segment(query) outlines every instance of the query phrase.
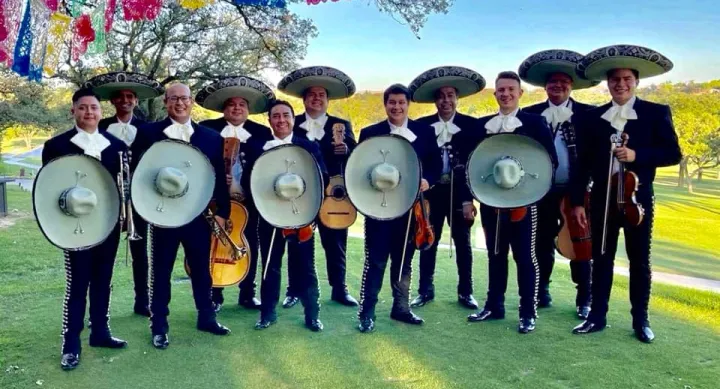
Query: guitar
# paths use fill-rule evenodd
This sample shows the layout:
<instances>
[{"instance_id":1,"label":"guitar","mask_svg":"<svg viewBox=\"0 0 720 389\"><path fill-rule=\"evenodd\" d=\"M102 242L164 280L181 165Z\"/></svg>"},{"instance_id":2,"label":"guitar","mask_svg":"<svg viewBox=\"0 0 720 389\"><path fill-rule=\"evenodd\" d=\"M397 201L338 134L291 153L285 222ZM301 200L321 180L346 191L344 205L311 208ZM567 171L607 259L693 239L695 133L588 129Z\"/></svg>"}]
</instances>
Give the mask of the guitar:
<instances>
[{"instance_id":1,"label":"guitar","mask_svg":"<svg viewBox=\"0 0 720 389\"><path fill-rule=\"evenodd\" d=\"M322 224L331 229L346 229L354 223L357 217L357 211L348 198L343 175L343 169L341 169L341 174L331 177L325 191L325 196L319 212L319 219ZM338 144L343 143L345 127L342 123L335 123L332 128L333 144Z\"/></svg>"}]
</instances>

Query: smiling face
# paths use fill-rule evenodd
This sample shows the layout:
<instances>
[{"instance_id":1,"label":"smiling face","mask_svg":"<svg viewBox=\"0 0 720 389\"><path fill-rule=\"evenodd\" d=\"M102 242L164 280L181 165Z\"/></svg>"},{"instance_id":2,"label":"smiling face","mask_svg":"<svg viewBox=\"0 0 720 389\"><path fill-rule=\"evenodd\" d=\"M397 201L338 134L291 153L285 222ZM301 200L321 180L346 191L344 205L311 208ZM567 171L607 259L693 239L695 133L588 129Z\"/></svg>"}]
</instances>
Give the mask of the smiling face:
<instances>
[{"instance_id":1,"label":"smiling face","mask_svg":"<svg viewBox=\"0 0 720 389\"><path fill-rule=\"evenodd\" d=\"M616 69L608 74L607 80L608 88L613 99L618 104L623 105L633 97L639 81L631 69Z\"/></svg>"},{"instance_id":2,"label":"smiling face","mask_svg":"<svg viewBox=\"0 0 720 389\"><path fill-rule=\"evenodd\" d=\"M83 96L74 103L71 109L71 113L73 114L77 126L82 129L88 131L94 131L97 129L98 123L102 115L100 103L94 96Z\"/></svg>"},{"instance_id":3,"label":"smiling face","mask_svg":"<svg viewBox=\"0 0 720 389\"><path fill-rule=\"evenodd\" d=\"M385 106L386 111L388 118L390 122L397 126L402 125L405 121L407 119L409 104L408 100L405 94L399 93L401 94L389 94Z\"/></svg>"},{"instance_id":4,"label":"smiling face","mask_svg":"<svg viewBox=\"0 0 720 389\"><path fill-rule=\"evenodd\" d=\"M553 104L558 105L568 100L572 91L572 78L568 75L564 73L554 73L548 77L545 88L548 98Z\"/></svg>"},{"instance_id":5,"label":"smiling face","mask_svg":"<svg viewBox=\"0 0 720 389\"><path fill-rule=\"evenodd\" d=\"M304 96L303 102L304 102L305 111L312 116L317 116L321 115L327 111L328 105L328 99L327 92L324 88L320 87L310 87L305 91Z\"/></svg>"},{"instance_id":6,"label":"smiling face","mask_svg":"<svg viewBox=\"0 0 720 389\"><path fill-rule=\"evenodd\" d=\"M294 115L291 108L283 104L279 104L270 109L269 115L269 121L274 135L279 138L283 139L291 133L294 125Z\"/></svg>"},{"instance_id":7,"label":"smiling face","mask_svg":"<svg viewBox=\"0 0 720 389\"><path fill-rule=\"evenodd\" d=\"M170 118L180 123L185 123L189 120L193 105L194 104L189 87L183 84L175 84L167 89L164 100L166 109Z\"/></svg>"},{"instance_id":8,"label":"smiling face","mask_svg":"<svg viewBox=\"0 0 720 389\"><path fill-rule=\"evenodd\" d=\"M499 78L496 82L496 88L494 94L501 111L505 114L507 114L515 110L519 104L519 100L523 93L519 82L516 80L508 78Z\"/></svg>"},{"instance_id":9,"label":"smiling face","mask_svg":"<svg viewBox=\"0 0 720 389\"><path fill-rule=\"evenodd\" d=\"M246 121L248 117L249 112L248 107L248 102L244 99L240 97L233 97L226 100L223 112L225 120L236 126L238 126Z\"/></svg>"},{"instance_id":10,"label":"smiling face","mask_svg":"<svg viewBox=\"0 0 720 389\"><path fill-rule=\"evenodd\" d=\"M444 118L450 118L456 111L458 99L456 89L452 87L441 87L435 94L435 104L439 115Z\"/></svg>"},{"instance_id":11,"label":"smiling face","mask_svg":"<svg viewBox=\"0 0 720 389\"><path fill-rule=\"evenodd\" d=\"M120 90L114 94L110 101L115 108L118 115L123 115L130 114L138 104L138 100L134 92L127 90Z\"/></svg>"}]
</instances>

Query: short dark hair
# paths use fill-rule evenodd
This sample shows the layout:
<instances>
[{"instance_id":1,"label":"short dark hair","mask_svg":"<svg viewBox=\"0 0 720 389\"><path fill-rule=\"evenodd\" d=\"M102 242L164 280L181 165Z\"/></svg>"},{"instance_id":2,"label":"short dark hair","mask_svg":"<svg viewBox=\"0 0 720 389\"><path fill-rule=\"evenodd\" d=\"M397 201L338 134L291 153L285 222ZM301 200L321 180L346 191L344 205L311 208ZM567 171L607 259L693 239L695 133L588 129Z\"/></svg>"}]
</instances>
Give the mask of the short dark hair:
<instances>
[{"instance_id":1,"label":"short dark hair","mask_svg":"<svg viewBox=\"0 0 720 389\"><path fill-rule=\"evenodd\" d=\"M517 73L513 71L503 71L498 74L498 75L495 81L495 83L501 79L511 79L517 81L518 85L521 85L521 80Z\"/></svg>"},{"instance_id":2,"label":"short dark hair","mask_svg":"<svg viewBox=\"0 0 720 389\"><path fill-rule=\"evenodd\" d=\"M98 100L99 103L100 99L98 95L94 93L92 89L88 88L82 88L80 89L79 89L75 92L74 93L72 97L72 103L74 104L78 102L82 97L86 97L90 96L93 97Z\"/></svg>"},{"instance_id":3,"label":"short dark hair","mask_svg":"<svg viewBox=\"0 0 720 389\"><path fill-rule=\"evenodd\" d=\"M390 86L384 91L383 98L384 104L387 104L388 99L391 94L404 94L409 103L410 101L410 92L408 88L402 84L394 84Z\"/></svg>"},{"instance_id":4,"label":"short dark hair","mask_svg":"<svg viewBox=\"0 0 720 389\"><path fill-rule=\"evenodd\" d=\"M440 90L444 87L439 87L441 88L437 88L433 93L433 97L436 101L438 99L440 92ZM456 87L452 86L446 86L453 88L455 91L456 95L458 94L458 90Z\"/></svg>"},{"instance_id":5,"label":"short dark hair","mask_svg":"<svg viewBox=\"0 0 720 389\"><path fill-rule=\"evenodd\" d=\"M132 90L128 89L122 89L120 90L114 91L111 95L111 99L114 99L119 96L120 92L125 90L131 92L136 99L138 97L136 92Z\"/></svg>"},{"instance_id":6,"label":"short dark hair","mask_svg":"<svg viewBox=\"0 0 720 389\"><path fill-rule=\"evenodd\" d=\"M549 72L545 80L545 84L547 85L547 84L554 75L560 74L564 75L569 78L570 78L571 83L574 83L574 81L573 77L569 74L564 72L559 71L555 72Z\"/></svg>"},{"instance_id":7,"label":"short dark hair","mask_svg":"<svg viewBox=\"0 0 720 389\"><path fill-rule=\"evenodd\" d=\"M231 96L224 101L222 105L223 111L226 107L227 108L228 103L230 100L231 99L236 97L240 98L245 101L248 106L250 105L248 99L244 97L240 96Z\"/></svg>"},{"instance_id":8,"label":"short dark hair","mask_svg":"<svg viewBox=\"0 0 720 389\"><path fill-rule=\"evenodd\" d=\"M290 109L292 116L295 116L293 107L290 104L290 103L284 100L275 100L270 103L270 105L268 110L268 114L270 117L272 109L277 106L282 105L286 106Z\"/></svg>"},{"instance_id":9,"label":"short dark hair","mask_svg":"<svg viewBox=\"0 0 720 389\"><path fill-rule=\"evenodd\" d=\"M610 78L615 71L619 69L617 68L615 68L608 71L607 70L606 76L606 80ZM639 78L639 71L635 69L632 69L628 68L633 74L637 81Z\"/></svg>"},{"instance_id":10,"label":"short dark hair","mask_svg":"<svg viewBox=\"0 0 720 389\"><path fill-rule=\"evenodd\" d=\"M307 94L312 87L319 87L325 90L327 96L328 92L327 88L317 85L316 85L305 88L304 90L303 90L301 95L303 99L304 100L307 96Z\"/></svg>"}]
</instances>

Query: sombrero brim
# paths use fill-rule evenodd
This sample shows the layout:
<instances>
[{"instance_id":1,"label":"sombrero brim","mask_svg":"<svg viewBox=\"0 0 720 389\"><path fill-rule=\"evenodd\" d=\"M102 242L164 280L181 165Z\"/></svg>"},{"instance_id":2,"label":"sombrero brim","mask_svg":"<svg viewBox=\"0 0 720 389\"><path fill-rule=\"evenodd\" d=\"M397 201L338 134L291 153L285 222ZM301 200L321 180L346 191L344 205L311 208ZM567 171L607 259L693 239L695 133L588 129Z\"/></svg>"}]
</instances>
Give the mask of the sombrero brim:
<instances>
[{"instance_id":1,"label":"sombrero brim","mask_svg":"<svg viewBox=\"0 0 720 389\"><path fill-rule=\"evenodd\" d=\"M251 191L259 214L271 225L277 228L300 228L313 222L316 218L322 205L324 185L318 163L308 151L297 145L288 144L276 147L265 152L257 159L252 170L250 180ZM293 203L280 198L276 195L274 186L276 177L289 171L302 177L305 183L305 192L293 202L297 213L293 212ZM294 162L291 168L287 168L286 161Z\"/></svg>"},{"instance_id":2,"label":"sombrero brim","mask_svg":"<svg viewBox=\"0 0 720 389\"><path fill-rule=\"evenodd\" d=\"M555 73L563 73L568 75L573 81L573 89L577 90L589 88L598 85L598 81L588 80L582 77L576 72L577 64L584 57L579 53L567 50L548 50L534 54L526 59L519 68L518 73L522 80L534 86L541 87L545 87L549 76Z\"/></svg>"},{"instance_id":3,"label":"sombrero brim","mask_svg":"<svg viewBox=\"0 0 720 389\"><path fill-rule=\"evenodd\" d=\"M316 86L322 87L327 90L328 99L338 99L350 97L355 93L356 89L355 85L351 78L346 74L334 68L323 66L317 66L300 69L292 72L284 77L278 85L278 90L292 96L302 98L304 93L308 88Z\"/></svg>"},{"instance_id":4,"label":"sombrero brim","mask_svg":"<svg viewBox=\"0 0 720 389\"><path fill-rule=\"evenodd\" d=\"M602 81L607 79L607 73L614 69L620 69L624 68L636 70L641 79L647 78L663 74L670 71L674 65L667 57L656 51L645 47L630 45L614 45L595 50L587 55L578 64L577 71L587 79L598 81Z\"/></svg>"},{"instance_id":5,"label":"sombrero brim","mask_svg":"<svg viewBox=\"0 0 720 389\"><path fill-rule=\"evenodd\" d=\"M421 165L418 157L410 142L403 138L395 135L384 135L370 138L357 145L347 160L345 172L346 188L349 199L359 212L368 217L377 220L393 220L403 215L410 210L417 197L421 179ZM370 175L373 168L384 161L395 166L400 172L400 182L394 190L386 193L384 199L382 193L371 186ZM381 150L388 151L385 161ZM383 207L383 199L386 205Z\"/></svg>"},{"instance_id":6,"label":"sombrero brim","mask_svg":"<svg viewBox=\"0 0 720 389\"><path fill-rule=\"evenodd\" d=\"M188 224L206 209L212 197L216 179L213 167L207 157L198 149L184 142L169 139L155 143L143 154L132 177L131 192L134 208L141 217L149 223L159 227L170 228L176 228ZM177 198L167 198L160 195L155 188L155 181L158 171L164 167L172 167L180 170L187 175L189 186L186 194ZM162 210L158 209L162 203Z\"/></svg>"},{"instance_id":7,"label":"sombrero brim","mask_svg":"<svg viewBox=\"0 0 720 389\"><path fill-rule=\"evenodd\" d=\"M120 195L113 177L100 162L91 157L79 154L65 156L54 159L42 167L36 177L33 187L33 208L37 222L42 232L51 244L64 250L73 251L88 249L98 245L106 240L118 224L120 205ZM84 187L93 191L97 197L97 204L95 208L89 215L79 218L66 215L59 207L58 201L63 191L76 185ZM79 179L75 172L80 172L86 176ZM82 233L74 233L77 227L82 229Z\"/></svg>"},{"instance_id":8,"label":"sombrero brim","mask_svg":"<svg viewBox=\"0 0 720 389\"><path fill-rule=\"evenodd\" d=\"M409 87L412 100L419 103L430 103L435 101L435 92L442 87L454 87L457 91L457 97L460 98L466 97L482 91L486 85L485 79L478 73L466 68L455 66L445 66L432 69L422 73L411 82Z\"/></svg>"},{"instance_id":9,"label":"sombrero brim","mask_svg":"<svg viewBox=\"0 0 720 389\"><path fill-rule=\"evenodd\" d=\"M248 109L250 114L256 114L263 113L267 111L271 102L275 99L275 95L269 87L262 82L249 77L234 77L220 80L204 87L196 96L196 102L205 108L218 112L223 112L225 103L229 98L236 97L240 97L244 99L248 102Z\"/></svg>"},{"instance_id":10,"label":"sombrero brim","mask_svg":"<svg viewBox=\"0 0 720 389\"><path fill-rule=\"evenodd\" d=\"M467 171L467 182L473 196L480 202L486 205L498 208L514 208L526 206L535 203L544 197L551 187L553 179L553 169L552 162L548 153L540 143L527 136L515 134L498 134L487 138L478 145L469 158ZM486 178L492 173L496 161L506 156L510 156L518 160L525 170L525 176L514 189L505 189L496 185L492 177ZM538 178L533 178L529 174L536 174Z\"/></svg>"},{"instance_id":11,"label":"sombrero brim","mask_svg":"<svg viewBox=\"0 0 720 389\"><path fill-rule=\"evenodd\" d=\"M142 74L136 73L118 72L100 75L87 81L84 86L91 89L99 96L101 100L110 100L115 93L124 90L129 90L135 93L139 100L151 99L159 96L164 93L164 89L157 81L153 80Z\"/></svg>"}]
</instances>

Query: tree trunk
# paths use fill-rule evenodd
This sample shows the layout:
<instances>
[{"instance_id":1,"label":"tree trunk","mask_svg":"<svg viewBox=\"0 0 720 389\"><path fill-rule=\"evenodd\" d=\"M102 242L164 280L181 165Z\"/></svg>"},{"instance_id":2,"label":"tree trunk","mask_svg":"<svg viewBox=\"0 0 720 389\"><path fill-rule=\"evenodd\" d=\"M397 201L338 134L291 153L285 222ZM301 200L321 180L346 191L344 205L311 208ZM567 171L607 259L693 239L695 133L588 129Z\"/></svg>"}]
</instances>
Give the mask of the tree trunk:
<instances>
[{"instance_id":1,"label":"tree trunk","mask_svg":"<svg viewBox=\"0 0 720 389\"><path fill-rule=\"evenodd\" d=\"M703 178L703 171L701 168L698 173L698 182L701 182Z\"/></svg>"},{"instance_id":2,"label":"tree trunk","mask_svg":"<svg viewBox=\"0 0 720 389\"><path fill-rule=\"evenodd\" d=\"M23 138L24 143L25 141L26 148L31 149L32 143L32 135L28 135L30 136L24 136Z\"/></svg>"},{"instance_id":3,"label":"tree trunk","mask_svg":"<svg viewBox=\"0 0 720 389\"><path fill-rule=\"evenodd\" d=\"M682 158L679 164L677 187L680 188L684 187L685 181L685 172L687 168L686 166L687 164L687 160L686 158Z\"/></svg>"},{"instance_id":4,"label":"tree trunk","mask_svg":"<svg viewBox=\"0 0 720 389\"><path fill-rule=\"evenodd\" d=\"M690 173L687 166L687 162L685 165L684 171L685 170L684 174L686 178L687 187L688 189L688 193L693 194L693 184L692 179L693 177L696 172Z\"/></svg>"},{"instance_id":5,"label":"tree trunk","mask_svg":"<svg viewBox=\"0 0 720 389\"><path fill-rule=\"evenodd\" d=\"M720 167L717 172L717 177L716 177L719 181L720 179ZM0 140L1 142L1 138Z\"/></svg>"}]
</instances>

